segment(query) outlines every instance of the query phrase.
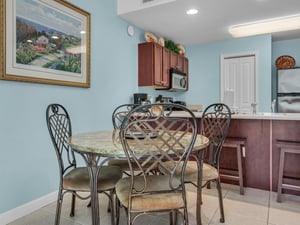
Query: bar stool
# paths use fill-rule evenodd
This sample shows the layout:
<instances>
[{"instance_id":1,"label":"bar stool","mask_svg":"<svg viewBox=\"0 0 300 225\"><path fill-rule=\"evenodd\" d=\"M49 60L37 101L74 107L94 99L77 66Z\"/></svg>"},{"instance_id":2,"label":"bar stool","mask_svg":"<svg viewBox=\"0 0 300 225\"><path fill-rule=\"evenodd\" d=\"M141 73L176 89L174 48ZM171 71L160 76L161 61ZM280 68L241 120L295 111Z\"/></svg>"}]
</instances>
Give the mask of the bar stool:
<instances>
[{"instance_id":1,"label":"bar stool","mask_svg":"<svg viewBox=\"0 0 300 225\"><path fill-rule=\"evenodd\" d=\"M223 151L225 150L224 148L230 149L235 149L236 151L237 157L237 161L238 167L236 173L237 171L237 175L232 175L226 174L226 170L220 170L220 177L225 179L237 181L239 182L240 190L240 194L243 195L244 195L243 173L242 156L246 155L245 154L243 151L243 148L245 148L246 138L237 138L229 137L231 138L226 138L225 142L223 144Z\"/></svg>"},{"instance_id":2,"label":"bar stool","mask_svg":"<svg viewBox=\"0 0 300 225\"><path fill-rule=\"evenodd\" d=\"M285 155L288 154L300 154L300 142L278 140L276 144L280 148L280 152L279 171L278 179L277 196L277 202L281 202L282 201L281 196L282 198L282 189L287 189L291 190L300 191L300 186L284 183L284 179L283 181L284 176L283 172L284 172L285 159Z\"/></svg>"}]
</instances>

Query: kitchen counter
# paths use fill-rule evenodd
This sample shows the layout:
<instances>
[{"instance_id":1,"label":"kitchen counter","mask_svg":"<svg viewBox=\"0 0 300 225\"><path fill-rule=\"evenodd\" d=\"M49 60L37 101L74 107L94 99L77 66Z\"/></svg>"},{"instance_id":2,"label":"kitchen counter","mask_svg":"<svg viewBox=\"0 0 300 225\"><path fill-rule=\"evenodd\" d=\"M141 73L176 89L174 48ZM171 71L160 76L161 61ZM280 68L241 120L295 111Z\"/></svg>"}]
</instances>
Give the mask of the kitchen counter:
<instances>
[{"instance_id":1,"label":"kitchen counter","mask_svg":"<svg viewBox=\"0 0 300 225\"><path fill-rule=\"evenodd\" d=\"M277 191L278 173L280 151L276 144L277 139L278 140L300 141L300 113L265 113L259 112L255 114L249 113L244 113L232 114L232 118L231 123L227 137L234 138L242 138L246 140L245 148L243 153L244 181L244 186L266 190ZM286 178L290 184L300 184L300 168L299 164L300 160L300 156L296 155L288 156L289 163L286 165L285 172L286 177L293 177L299 179L299 183L295 183L296 181ZM234 151L226 151L226 155L221 153L221 158L220 167L229 170L233 170L237 168L236 155ZM202 112L194 112L199 124L200 124ZM178 111L173 112L174 116L188 116L183 112ZM292 193L292 191L285 190L285 193Z\"/></svg>"},{"instance_id":2,"label":"kitchen counter","mask_svg":"<svg viewBox=\"0 0 300 225\"><path fill-rule=\"evenodd\" d=\"M271 120L300 120L300 113L278 113L262 112L258 112L256 113L244 113L232 114L232 118L235 119L254 119Z\"/></svg>"},{"instance_id":3,"label":"kitchen counter","mask_svg":"<svg viewBox=\"0 0 300 225\"><path fill-rule=\"evenodd\" d=\"M258 112L254 114L252 113L244 113L232 114L232 119L245 119L264 120L299 120L300 122L300 113L278 113L262 112ZM172 114L175 116L180 116L185 117L187 114L185 112L179 111L174 111ZM197 118L201 118L202 116L202 112L194 112L194 113Z\"/></svg>"}]
</instances>

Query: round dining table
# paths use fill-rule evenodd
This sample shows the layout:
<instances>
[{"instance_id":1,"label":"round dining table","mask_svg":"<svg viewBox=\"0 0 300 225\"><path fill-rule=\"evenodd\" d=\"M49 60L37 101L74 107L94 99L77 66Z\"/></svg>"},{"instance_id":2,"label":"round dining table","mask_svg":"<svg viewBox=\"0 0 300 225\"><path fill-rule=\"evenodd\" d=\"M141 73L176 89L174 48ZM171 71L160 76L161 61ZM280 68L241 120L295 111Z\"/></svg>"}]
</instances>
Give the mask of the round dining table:
<instances>
[{"instance_id":1,"label":"round dining table","mask_svg":"<svg viewBox=\"0 0 300 225\"><path fill-rule=\"evenodd\" d=\"M112 158L119 159L127 159L124 152L119 138L119 134L118 130L106 130L104 131L100 131L84 133L74 135L69 138L69 143L73 150L81 155L84 159L88 168L90 178L91 198L92 225L100 225L99 206L97 188L97 177L101 168L108 160ZM194 145L192 154L196 155L199 160L201 169L198 171L202 171L202 167L204 151L209 144L208 138L202 135L198 134ZM197 214L197 221L201 220L200 207ZM201 187L198 191L199 196L201 199ZM201 181L202 179L202 172L198 176Z\"/></svg>"}]
</instances>

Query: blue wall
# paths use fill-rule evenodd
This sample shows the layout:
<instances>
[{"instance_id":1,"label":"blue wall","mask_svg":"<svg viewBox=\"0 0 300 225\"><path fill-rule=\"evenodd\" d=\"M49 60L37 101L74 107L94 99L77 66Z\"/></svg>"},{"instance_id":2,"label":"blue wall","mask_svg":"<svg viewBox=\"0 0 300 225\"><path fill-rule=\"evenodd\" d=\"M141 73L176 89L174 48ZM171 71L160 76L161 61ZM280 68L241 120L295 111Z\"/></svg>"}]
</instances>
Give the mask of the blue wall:
<instances>
[{"instance_id":1,"label":"blue wall","mask_svg":"<svg viewBox=\"0 0 300 225\"><path fill-rule=\"evenodd\" d=\"M117 1L92 1L72 0L71 2L91 13L91 89L17 82L0 80L0 125L1 148L0 167L0 213L4 212L57 190L58 186L58 166L55 153L47 130L45 118L45 109L49 103L58 102L66 106L72 119L73 133L112 128L111 121L111 113L113 108L119 104L129 101L132 93L137 91L137 43L143 41L143 32L136 29L136 34L131 38L127 33L127 23L116 16Z\"/></svg>"},{"instance_id":2,"label":"blue wall","mask_svg":"<svg viewBox=\"0 0 300 225\"><path fill-rule=\"evenodd\" d=\"M189 47L187 53L190 62L189 71L192 76L190 78L190 90L187 94L187 98L189 102L206 106L211 103L220 101L220 56L223 55L243 54L256 52L258 55L258 69L257 67L258 75L258 105L259 111L270 111L271 99L271 36L268 35L254 37L230 40L203 45Z\"/></svg>"},{"instance_id":3,"label":"blue wall","mask_svg":"<svg viewBox=\"0 0 300 225\"><path fill-rule=\"evenodd\" d=\"M215 101L219 101L219 92L220 54L231 54L257 51L259 55L259 106L262 111L269 110L271 90L270 86L271 76L271 40L269 35L265 36L241 39L196 46L191 46L186 49L190 65L190 90L185 93L172 93L152 90L137 87L137 43L144 41L142 30L135 29L136 33L132 38L126 34L128 23L117 17L117 1L91 1L71 0L69 1L91 13L91 88L87 89L71 87L6 81L0 80L0 133L1 141L0 174L1 179L0 190L0 214L52 192L56 191L58 186L58 174L56 157L48 133L45 120L45 109L49 103L58 102L66 106L72 119L73 133L78 133L96 130L111 129L111 113L114 107L125 102L131 101L132 92L146 92L154 97L160 94L173 97L177 100L185 100L191 104L201 104L205 105Z\"/></svg>"}]
</instances>

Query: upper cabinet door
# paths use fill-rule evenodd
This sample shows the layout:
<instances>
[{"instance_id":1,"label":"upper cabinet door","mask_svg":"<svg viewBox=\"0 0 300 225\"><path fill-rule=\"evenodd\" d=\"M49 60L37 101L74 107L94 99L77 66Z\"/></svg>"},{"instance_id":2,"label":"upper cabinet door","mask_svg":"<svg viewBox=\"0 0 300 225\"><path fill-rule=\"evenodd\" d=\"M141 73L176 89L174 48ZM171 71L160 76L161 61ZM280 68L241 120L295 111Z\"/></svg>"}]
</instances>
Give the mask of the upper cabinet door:
<instances>
[{"instance_id":1,"label":"upper cabinet door","mask_svg":"<svg viewBox=\"0 0 300 225\"><path fill-rule=\"evenodd\" d=\"M184 57L174 52L171 52L170 57L170 66L171 68L175 68L181 71L183 71Z\"/></svg>"},{"instance_id":2,"label":"upper cabinet door","mask_svg":"<svg viewBox=\"0 0 300 225\"><path fill-rule=\"evenodd\" d=\"M178 64L178 54L174 53L176 52L171 52L170 55L170 67L173 68L177 68Z\"/></svg>"},{"instance_id":3,"label":"upper cabinet door","mask_svg":"<svg viewBox=\"0 0 300 225\"><path fill-rule=\"evenodd\" d=\"M165 89L169 88L169 83L168 81L169 79L165 77L163 69L163 47L155 43L149 42L145 42L147 43L140 43L138 46L138 85L140 86L144 86L153 87L157 89Z\"/></svg>"},{"instance_id":4,"label":"upper cabinet door","mask_svg":"<svg viewBox=\"0 0 300 225\"><path fill-rule=\"evenodd\" d=\"M162 75L163 71L162 67L163 68L162 62L163 56L163 50L162 46L158 45L159 44L154 44L153 47L153 55L154 59L153 60L153 65L154 75L153 73L154 78L153 83L154 81L154 85L163 86L165 86L163 82Z\"/></svg>"},{"instance_id":5,"label":"upper cabinet door","mask_svg":"<svg viewBox=\"0 0 300 225\"><path fill-rule=\"evenodd\" d=\"M162 53L162 64L163 62L162 69L162 84L165 84L165 86L169 86L170 70L170 50L165 48L163 48Z\"/></svg>"}]
</instances>

